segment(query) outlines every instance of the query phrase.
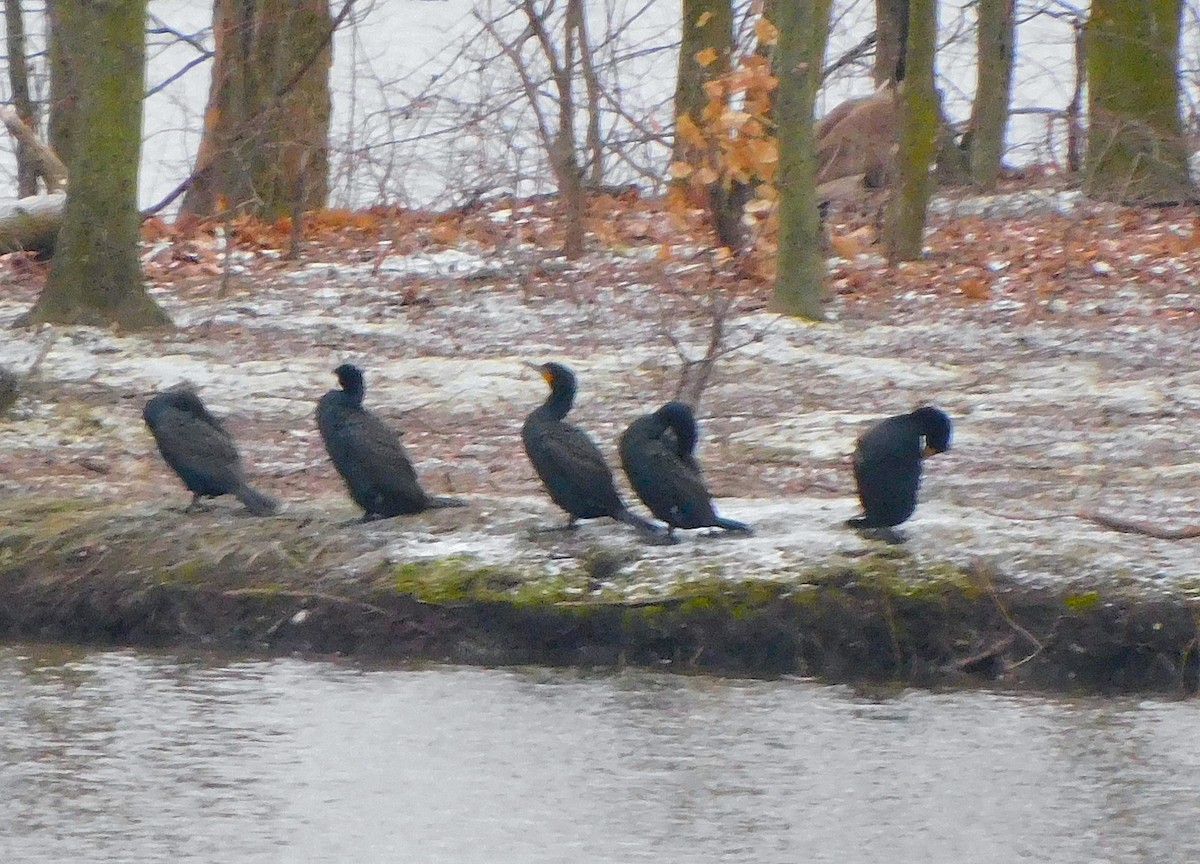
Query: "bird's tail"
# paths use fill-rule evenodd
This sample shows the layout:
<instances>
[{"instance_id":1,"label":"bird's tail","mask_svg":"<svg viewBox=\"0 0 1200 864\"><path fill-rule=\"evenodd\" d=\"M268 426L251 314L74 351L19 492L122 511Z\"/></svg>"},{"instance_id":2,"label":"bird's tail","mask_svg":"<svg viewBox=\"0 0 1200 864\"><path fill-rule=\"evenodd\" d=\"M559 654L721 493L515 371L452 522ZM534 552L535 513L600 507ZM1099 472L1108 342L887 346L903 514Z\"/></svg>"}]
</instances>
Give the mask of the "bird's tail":
<instances>
[{"instance_id":1,"label":"bird's tail","mask_svg":"<svg viewBox=\"0 0 1200 864\"><path fill-rule=\"evenodd\" d=\"M467 501L458 498L438 496L427 496L427 509L455 508L469 506Z\"/></svg>"},{"instance_id":2,"label":"bird's tail","mask_svg":"<svg viewBox=\"0 0 1200 864\"><path fill-rule=\"evenodd\" d=\"M869 519L864 515L848 519L844 522L845 526L852 528L859 529L874 527Z\"/></svg>"},{"instance_id":3,"label":"bird's tail","mask_svg":"<svg viewBox=\"0 0 1200 864\"><path fill-rule=\"evenodd\" d=\"M739 521L718 516L716 519L716 526L727 531L749 534L753 534L753 529L751 525Z\"/></svg>"},{"instance_id":4,"label":"bird's tail","mask_svg":"<svg viewBox=\"0 0 1200 864\"><path fill-rule=\"evenodd\" d=\"M266 516L275 514L278 510L280 505L278 499L254 489L244 482L235 492L236 497L242 502L250 513L256 516Z\"/></svg>"},{"instance_id":5,"label":"bird's tail","mask_svg":"<svg viewBox=\"0 0 1200 864\"><path fill-rule=\"evenodd\" d=\"M631 511L626 508L622 508L618 513L614 514L614 518L639 530L648 534L656 536L660 536L664 534L664 528L658 523L641 516Z\"/></svg>"}]
</instances>

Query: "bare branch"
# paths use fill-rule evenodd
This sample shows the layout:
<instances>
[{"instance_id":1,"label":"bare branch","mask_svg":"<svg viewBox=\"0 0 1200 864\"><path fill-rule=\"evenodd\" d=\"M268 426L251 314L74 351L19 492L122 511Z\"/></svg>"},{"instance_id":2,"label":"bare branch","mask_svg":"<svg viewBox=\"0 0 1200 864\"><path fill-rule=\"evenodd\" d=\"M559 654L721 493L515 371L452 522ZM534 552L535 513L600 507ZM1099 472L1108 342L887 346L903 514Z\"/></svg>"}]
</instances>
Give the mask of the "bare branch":
<instances>
[{"instance_id":1,"label":"bare branch","mask_svg":"<svg viewBox=\"0 0 1200 864\"><path fill-rule=\"evenodd\" d=\"M25 146L39 164L39 172L44 178L48 192L66 191L68 178L67 168L48 145L41 141L37 136L21 119L12 106L4 106L0 111L0 119L13 137Z\"/></svg>"}]
</instances>

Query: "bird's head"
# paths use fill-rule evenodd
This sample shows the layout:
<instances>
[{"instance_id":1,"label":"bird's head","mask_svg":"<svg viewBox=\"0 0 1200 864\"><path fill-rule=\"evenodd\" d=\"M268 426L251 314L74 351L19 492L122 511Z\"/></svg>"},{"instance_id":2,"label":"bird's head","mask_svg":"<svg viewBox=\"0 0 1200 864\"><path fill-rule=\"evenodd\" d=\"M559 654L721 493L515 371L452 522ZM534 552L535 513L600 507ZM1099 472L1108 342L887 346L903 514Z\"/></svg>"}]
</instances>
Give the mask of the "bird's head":
<instances>
[{"instance_id":1,"label":"bird's head","mask_svg":"<svg viewBox=\"0 0 1200 864\"><path fill-rule=\"evenodd\" d=\"M341 364L334 371L340 387L349 395L360 402L365 390L364 375L360 368L352 364Z\"/></svg>"},{"instance_id":2,"label":"bird's head","mask_svg":"<svg viewBox=\"0 0 1200 864\"><path fill-rule=\"evenodd\" d=\"M912 413L924 438L925 444L923 455L927 457L941 453L951 449L952 424L948 415L938 408L931 406L923 406Z\"/></svg>"},{"instance_id":3,"label":"bird's head","mask_svg":"<svg viewBox=\"0 0 1200 864\"><path fill-rule=\"evenodd\" d=\"M562 364L555 362L547 362L542 364L528 363L524 364L538 372L541 376L553 390L574 389L575 385L575 376L569 368Z\"/></svg>"}]
</instances>

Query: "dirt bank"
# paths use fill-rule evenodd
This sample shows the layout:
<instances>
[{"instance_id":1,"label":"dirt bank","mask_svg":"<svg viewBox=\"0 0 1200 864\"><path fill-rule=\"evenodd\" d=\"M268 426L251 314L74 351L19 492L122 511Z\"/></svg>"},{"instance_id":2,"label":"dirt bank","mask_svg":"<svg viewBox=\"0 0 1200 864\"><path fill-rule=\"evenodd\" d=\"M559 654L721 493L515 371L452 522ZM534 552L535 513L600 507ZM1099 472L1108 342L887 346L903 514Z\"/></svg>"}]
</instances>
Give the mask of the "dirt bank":
<instances>
[{"instance_id":1,"label":"dirt bank","mask_svg":"<svg viewBox=\"0 0 1200 864\"><path fill-rule=\"evenodd\" d=\"M1197 600L1186 595L1117 589L1071 591L1017 584L987 572L919 559L902 549L888 546L789 568L762 579L750 573L732 579L699 565L649 591L639 565L645 548L622 526L597 527L570 539L517 538L528 554L510 565L482 565L463 555L396 560L399 534L480 533L490 501L474 498L475 524L461 525L448 510L411 520L339 527L332 512L315 508L272 519L252 519L229 507L194 515L150 507L21 497L0 508L0 638L62 640L103 644L204 647L267 652L318 652L377 658L424 658L486 664L647 665L752 675L803 674L834 681L994 682L1065 691L1194 693L1197 685Z\"/></svg>"}]
</instances>

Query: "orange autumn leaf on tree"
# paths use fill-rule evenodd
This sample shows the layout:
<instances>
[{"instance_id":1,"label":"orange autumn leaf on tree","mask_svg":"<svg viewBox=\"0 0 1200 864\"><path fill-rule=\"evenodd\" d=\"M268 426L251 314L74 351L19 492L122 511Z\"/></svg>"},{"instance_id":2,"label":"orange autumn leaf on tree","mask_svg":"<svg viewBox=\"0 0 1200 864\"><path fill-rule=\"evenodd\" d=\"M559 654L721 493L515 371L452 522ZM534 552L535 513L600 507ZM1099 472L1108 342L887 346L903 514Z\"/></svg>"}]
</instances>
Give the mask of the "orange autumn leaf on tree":
<instances>
[{"instance_id":1,"label":"orange autumn leaf on tree","mask_svg":"<svg viewBox=\"0 0 1200 864\"><path fill-rule=\"evenodd\" d=\"M694 120L688 115L683 115L677 120L676 133L689 146L696 149L702 149L706 147L708 142L704 134Z\"/></svg>"},{"instance_id":2,"label":"orange autumn leaf on tree","mask_svg":"<svg viewBox=\"0 0 1200 864\"><path fill-rule=\"evenodd\" d=\"M778 41L778 28L766 18L761 15L756 22L754 26L756 37L762 45L775 45Z\"/></svg>"},{"instance_id":3,"label":"orange autumn leaf on tree","mask_svg":"<svg viewBox=\"0 0 1200 864\"><path fill-rule=\"evenodd\" d=\"M672 163L670 167L670 176L675 179L684 179L691 175L695 169L693 165L685 161L680 160Z\"/></svg>"}]
</instances>

